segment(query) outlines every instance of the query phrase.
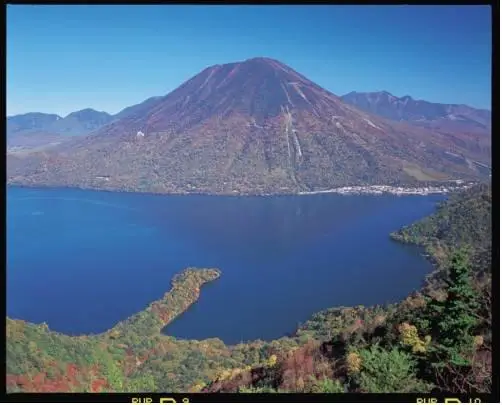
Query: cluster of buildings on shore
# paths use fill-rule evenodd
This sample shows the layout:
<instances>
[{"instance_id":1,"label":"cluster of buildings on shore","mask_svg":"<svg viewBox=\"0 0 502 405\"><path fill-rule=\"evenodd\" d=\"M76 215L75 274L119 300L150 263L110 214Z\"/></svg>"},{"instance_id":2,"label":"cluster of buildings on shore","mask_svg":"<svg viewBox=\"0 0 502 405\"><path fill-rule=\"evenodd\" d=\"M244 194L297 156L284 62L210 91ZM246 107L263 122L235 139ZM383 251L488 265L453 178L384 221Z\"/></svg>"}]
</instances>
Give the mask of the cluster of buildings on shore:
<instances>
[{"instance_id":1,"label":"cluster of buildings on shore","mask_svg":"<svg viewBox=\"0 0 502 405\"><path fill-rule=\"evenodd\" d=\"M465 183L462 181L458 180L453 182L453 184L447 184L432 186L412 187L396 186L382 185L360 186L349 186L326 190L318 191L300 192L300 194L315 194L326 193L349 194L383 194L406 195L418 195L441 194L445 194L454 191L471 188L475 183Z\"/></svg>"}]
</instances>

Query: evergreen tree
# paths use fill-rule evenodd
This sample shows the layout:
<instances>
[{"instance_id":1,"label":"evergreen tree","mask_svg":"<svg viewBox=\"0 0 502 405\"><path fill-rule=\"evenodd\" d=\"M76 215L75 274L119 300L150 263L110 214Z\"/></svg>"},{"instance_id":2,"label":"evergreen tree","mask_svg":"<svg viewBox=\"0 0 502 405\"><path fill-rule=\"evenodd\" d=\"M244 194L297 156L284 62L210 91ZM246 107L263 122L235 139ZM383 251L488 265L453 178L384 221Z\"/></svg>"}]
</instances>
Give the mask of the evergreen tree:
<instances>
[{"instance_id":1,"label":"evergreen tree","mask_svg":"<svg viewBox=\"0 0 502 405\"><path fill-rule=\"evenodd\" d=\"M467 357L473 350L473 331L478 322L475 314L479 307L479 297L472 283L472 278L467 251L462 249L454 252L452 256L451 263L446 281L446 291L447 295L445 300L429 299L427 306L427 320L435 343L431 349L433 360L433 365L441 367L447 364L455 366L464 366L469 364Z\"/></svg>"}]
</instances>

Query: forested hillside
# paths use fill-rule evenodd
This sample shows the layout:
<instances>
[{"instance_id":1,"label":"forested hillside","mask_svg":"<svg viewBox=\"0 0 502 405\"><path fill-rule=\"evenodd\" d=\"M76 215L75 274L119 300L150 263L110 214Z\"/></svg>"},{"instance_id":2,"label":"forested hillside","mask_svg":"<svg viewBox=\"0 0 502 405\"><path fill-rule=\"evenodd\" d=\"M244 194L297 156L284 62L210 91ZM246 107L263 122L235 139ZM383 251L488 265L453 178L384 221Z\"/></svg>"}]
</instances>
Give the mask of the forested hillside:
<instances>
[{"instance_id":1,"label":"forested hillside","mask_svg":"<svg viewBox=\"0 0 502 405\"><path fill-rule=\"evenodd\" d=\"M230 380L214 382L207 390L213 392L321 392L328 393L361 392L385 393L390 392L428 392L434 390L462 393L491 393L492 374L491 271L491 186L480 185L453 196L439 207L435 214L394 234L394 238L424 246L437 265L437 271L422 290L412 294L402 302L385 307L332 308L316 314L298 330L297 335L303 344L299 349L283 354L275 364Z\"/></svg>"},{"instance_id":2,"label":"forested hillside","mask_svg":"<svg viewBox=\"0 0 502 405\"><path fill-rule=\"evenodd\" d=\"M491 186L487 184L479 184L471 188L459 193L452 194L449 199L440 204L435 214L423 219L392 234L392 238L401 242L415 244L424 247L426 253L436 265L436 270L428 276L425 289L432 293L439 286L444 286L443 275L449 264L452 253L456 250L463 249L468 256L473 272L477 278L491 284L492 232L492 193Z\"/></svg>"},{"instance_id":3,"label":"forested hillside","mask_svg":"<svg viewBox=\"0 0 502 405\"><path fill-rule=\"evenodd\" d=\"M435 128L424 128L404 122L395 122L357 109L287 65L275 59L259 57L208 67L166 95L126 109L127 114L98 128L90 136L79 137L46 150L26 154L9 153L7 161L7 180L10 185L72 187L90 189L175 194L261 195L321 191L340 187L401 184L412 185L458 179L477 181L488 178L491 165L491 137L463 131L438 132Z\"/></svg>"},{"instance_id":4,"label":"forested hillside","mask_svg":"<svg viewBox=\"0 0 502 405\"><path fill-rule=\"evenodd\" d=\"M478 255L491 250L492 236L491 232L492 224L492 194L491 187L487 184L479 184L467 190L453 195L439 206L436 213L396 232L392 236L397 240L407 243L411 243L424 246L431 255L442 264L452 250L463 247L469 247L472 254Z\"/></svg>"},{"instance_id":5,"label":"forested hillside","mask_svg":"<svg viewBox=\"0 0 502 405\"><path fill-rule=\"evenodd\" d=\"M215 269L188 269L173 280L172 289L162 298L103 334L73 337L50 331L46 324L38 325L7 318L7 392L277 392L427 392L433 390L461 392L491 392L491 187L480 186L454 196L439 207L436 214L398 232L394 236L401 240L425 245L438 264L437 282L429 284L427 289L414 293L402 302L385 307L334 308L320 312L299 328L295 335L270 342L257 341L228 347L220 339L196 340L181 340L161 334L161 329L198 299L201 287L206 283L215 281L221 274Z\"/></svg>"},{"instance_id":6,"label":"forested hillside","mask_svg":"<svg viewBox=\"0 0 502 405\"><path fill-rule=\"evenodd\" d=\"M232 372L236 373L263 363L274 353L279 353L297 346L293 339L286 338L271 342L255 342L228 347L220 339L209 339L201 341L181 340L160 334L162 329L198 299L201 287L206 283L215 281L221 274L216 269L188 269L173 278L171 290L160 299L150 304L148 308L119 323L104 334L73 337L51 331L46 324L37 325L19 320L7 319L7 392L186 392L197 390L214 379Z\"/></svg>"}]
</instances>

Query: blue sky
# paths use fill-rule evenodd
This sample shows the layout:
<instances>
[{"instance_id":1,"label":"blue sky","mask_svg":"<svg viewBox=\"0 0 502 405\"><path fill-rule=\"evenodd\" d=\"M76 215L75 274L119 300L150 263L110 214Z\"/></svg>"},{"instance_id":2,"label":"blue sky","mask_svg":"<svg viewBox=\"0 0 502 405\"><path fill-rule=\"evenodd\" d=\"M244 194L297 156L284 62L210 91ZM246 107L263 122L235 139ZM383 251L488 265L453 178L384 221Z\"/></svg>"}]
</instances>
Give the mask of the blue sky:
<instances>
[{"instance_id":1,"label":"blue sky","mask_svg":"<svg viewBox=\"0 0 502 405\"><path fill-rule=\"evenodd\" d=\"M257 56L266 56L280 60L337 95L353 91L371 91L386 90L398 96L410 95L415 98L436 102L468 104L480 108L491 108L491 8L487 6L156 6L51 6L9 5L7 11L7 115L36 111L65 115L72 111L89 107L113 113L153 96L166 94L207 66L242 60Z\"/></svg>"}]
</instances>

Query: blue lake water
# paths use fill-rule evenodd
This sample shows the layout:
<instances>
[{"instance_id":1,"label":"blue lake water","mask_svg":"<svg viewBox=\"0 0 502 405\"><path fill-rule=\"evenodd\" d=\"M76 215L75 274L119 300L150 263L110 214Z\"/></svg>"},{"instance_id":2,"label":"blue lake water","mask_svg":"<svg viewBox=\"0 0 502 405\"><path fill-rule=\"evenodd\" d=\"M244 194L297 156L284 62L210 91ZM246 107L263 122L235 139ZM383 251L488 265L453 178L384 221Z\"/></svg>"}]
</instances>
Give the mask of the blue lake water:
<instances>
[{"instance_id":1,"label":"blue lake water","mask_svg":"<svg viewBox=\"0 0 502 405\"><path fill-rule=\"evenodd\" d=\"M220 268L223 273L221 278L203 288L199 301L165 329L165 333L182 338L197 339L218 337L229 343L257 339L273 339L292 332L315 312L333 306L385 304L401 299L420 286L425 275L433 269L416 248L390 241L389 233L433 212L441 196L351 196L329 195L259 197L168 196L61 189L16 188L7 189L7 312L10 317L38 323L46 321L51 329L70 334L98 333L107 330L119 321L142 309L169 290L172 276L188 266Z\"/></svg>"}]
</instances>

